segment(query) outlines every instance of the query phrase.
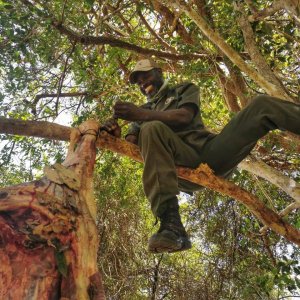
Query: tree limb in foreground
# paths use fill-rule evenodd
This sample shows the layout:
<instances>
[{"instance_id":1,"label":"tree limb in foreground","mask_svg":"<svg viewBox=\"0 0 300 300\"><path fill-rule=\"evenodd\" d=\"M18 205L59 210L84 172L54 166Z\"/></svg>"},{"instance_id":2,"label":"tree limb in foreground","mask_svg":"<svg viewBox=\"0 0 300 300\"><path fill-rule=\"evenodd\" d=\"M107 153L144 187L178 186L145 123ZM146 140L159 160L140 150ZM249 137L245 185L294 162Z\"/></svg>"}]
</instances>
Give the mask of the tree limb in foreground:
<instances>
[{"instance_id":1,"label":"tree limb in foreground","mask_svg":"<svg viewBox=\"0 0 300 300\"><path fill-rule=\"evenodd\" d=\"M84 135L76 135L77 131L72 131L77 144L76 148L70 146L64 165L56 164L50 167L46 166L44 170L45 176L39 180L0 189L0 239L1 243L0 254L0 299L79 299L104 300L105 296L97 261L97 255L99 244L96 222L96 207L93 190L93 172L96 154L95 140L100 125L94 121L87 121L79 126L79 131L88 133ZM70 145L75 147L75 141L72 137Z\"/></svg>"},{"instance_id":2,"label":"tree limb in foreground","mask_svg":"<svg viewBox=\"0 0 300 300\"><path fill-rule=\"evenodd\" d=\"M201 165L195 170L181 167L177 167L178 176L182 178L203 186L214 190L231 197L244 204L264 225L269 227L278 234L283 236L288 240L300 246L300 231L286 222L276 213L270 209L256 197L233 183L214 175L210 168L206 165ZM69 141L71 132L78 131L78 129L73 129L69 127L47 122L30 121L26 121L11 119L0 117L0 133L13 134L40 137L44 138ZM129 157L142 163L142 159L138 147L123 140L110 135L105 132L101 132L96 142L98 148L106 149Z\"/></svg>"}]
</instances>

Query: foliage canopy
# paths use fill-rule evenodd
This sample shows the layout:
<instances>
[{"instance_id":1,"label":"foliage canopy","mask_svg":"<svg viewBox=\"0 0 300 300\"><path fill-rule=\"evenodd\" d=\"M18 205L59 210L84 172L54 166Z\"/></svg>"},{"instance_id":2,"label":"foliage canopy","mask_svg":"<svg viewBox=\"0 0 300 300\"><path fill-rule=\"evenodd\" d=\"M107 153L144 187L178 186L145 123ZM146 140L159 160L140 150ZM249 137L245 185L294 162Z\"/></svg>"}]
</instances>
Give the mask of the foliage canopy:
<instances>
[{"instance_id":1,"label":"foliage canopy","mask_svg":"<svg viewBox=\"0 0 300 300\"><path fill-rule=\"evenodd\" d=\"M130 70L138 58L151 55L162 65L171 83L191 80L200 86L202 115L207 126L218 132L237 111L244 107L254 94L265 92L280 95L284 98L299 103L300 9L294 1L236 1L203 0L166 2L156 0L96 1L0 0L0 87L1 116L26 120L44 120L76 126L86 119L95 118L101 123L111 116L113 103L117 100L130 101L138 105L144 101L136 87L130 86L127 80ZM191 251L172 255L149 256L145 249L154 221L150 214L141 183L142 165L101 150L98 156L95 177L96 194L99 208L98 224L100 237L99 264L102 270L108 299L278 299L290 295L299 295L300 285L299 249L270 233L265 236L259 234L261 224L241 205L210 190L203 190L191 197L182 195L182 209L187 229L193 238L194 246ZM60 142L1 135L1 186L14 184L41 176L44 165L62 160L65 154L65 145ZM300 161L298 138L275 132L260 142L253 155L298 182ZM257 196L264 202L279 211L294 200L277 187L249 172L237 171L232 178L235 182ZM287 217L290 223L300 229L300 219L296 212ZM205 24L218 35L214 40L205 30ZM227 54L222 43L231 48L231 55Z\"/></svg>"}]
</instances>

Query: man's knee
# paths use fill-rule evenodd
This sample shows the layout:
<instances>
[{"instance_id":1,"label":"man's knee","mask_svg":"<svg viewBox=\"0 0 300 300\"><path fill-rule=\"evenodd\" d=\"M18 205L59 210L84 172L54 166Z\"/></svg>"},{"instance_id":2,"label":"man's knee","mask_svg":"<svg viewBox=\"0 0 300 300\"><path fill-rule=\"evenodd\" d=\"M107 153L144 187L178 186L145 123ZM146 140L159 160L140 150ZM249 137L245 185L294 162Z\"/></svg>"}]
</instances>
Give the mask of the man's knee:
<instances>
[{"instance_id":1,"label":"man's knee","mask_svg":"<svg viewBox=\"0 0 300 300\"><path fill-rule=\"evenodd\" d=\"M250 112L255 116L257 116L263 113L264 114L269 112L274 109L275 106L276 108L276 103L278 103L278 99L271 97L267 95L260 95L251 99L251 100L249 104L246 108L248 112Z\"/></svg>"},{"instance_id":2,"label":"man's knee","mask_svg":"<svg viewBox=\"0 0 300 300\"><path fill-rule=\"evenodd\" d=\"M257 107L258 106L263 106L268 103L269 105L270 97L266 95L260 95L258 96L257 96L251 99L251 100L249 104L250 105Z\"/></svg>"},{"instance_id":3,"label":"man's knee","mask_svg":"<svg viewBox=\"0 0 300 300\"><path fill-rule=\"evenodd\" d=\"M282 102L282 100L278 98L273 97L266 95L263 94L255 97L250 101L249 106L260 107L266 107L273 106L277 104Z\"/></svg>"},{"instance_id":4,"label":"man's knee","mask_svg":"<svg viewBox=\"0 0 300 300\"><path fill-rule=\"evenodd\" d=\"M160 133L165 130L166 125L160 121L150 121L142 124L140 131L140 135L147 135L151 134Z\"/></svg>"},{"instance_id":5,"label":"man's knee","mask_svg":"<svg viewBox=\"0 0 300 300\"><path fill-rule=\"evenodd\" d=\"M159 121L150 121L142 124L139 135L139 147L141 148L145 145L148 147L153 145L159 143L159 141L163 141L167 140L171 133L171 129L166 125L163 123Z\"/></svg>"}]
</instances>

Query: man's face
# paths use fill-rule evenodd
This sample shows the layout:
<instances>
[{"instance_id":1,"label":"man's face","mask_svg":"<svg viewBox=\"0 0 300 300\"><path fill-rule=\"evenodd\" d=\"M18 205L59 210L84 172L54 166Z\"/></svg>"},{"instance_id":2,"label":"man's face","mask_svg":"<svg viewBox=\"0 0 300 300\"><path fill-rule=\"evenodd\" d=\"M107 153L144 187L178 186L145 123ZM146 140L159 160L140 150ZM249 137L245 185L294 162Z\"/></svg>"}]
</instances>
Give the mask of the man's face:
<instances>
[{"instance_id":1,"label":"man's face","mask_svg":"<svg viewBox=\"0 0 300 300\"><path fill-rule=\"evenodd\" d=\"M137 75L136 82L140 88L141 92L149 98L153 97L158 91L164 82L161 70L159 69L152 69L152 70L144 72L139 72Z\"/></svg>"}]
</instances>

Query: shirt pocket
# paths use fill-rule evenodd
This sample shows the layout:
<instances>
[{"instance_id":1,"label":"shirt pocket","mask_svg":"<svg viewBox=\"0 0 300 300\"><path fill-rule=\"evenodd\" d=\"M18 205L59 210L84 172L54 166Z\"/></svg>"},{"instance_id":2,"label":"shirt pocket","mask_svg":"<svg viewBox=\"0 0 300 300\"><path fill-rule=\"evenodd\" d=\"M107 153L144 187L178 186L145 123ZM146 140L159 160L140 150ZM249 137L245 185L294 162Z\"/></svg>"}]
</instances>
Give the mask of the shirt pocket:
<instances>
[{"instance_id":1,"label":"shirt pocket","mask_svg":"<svg viewBox=\"0 0 300 300\"><path fill-rule=\"evenodd\" d=\"M179 100L177 96L176 98L176 95L172 95L172 96L167 97L165 101L164 102L163 106L161 110L166 111L164 110L176 109L178 108L178 104Z\"/></svg>"}]
</instances>

